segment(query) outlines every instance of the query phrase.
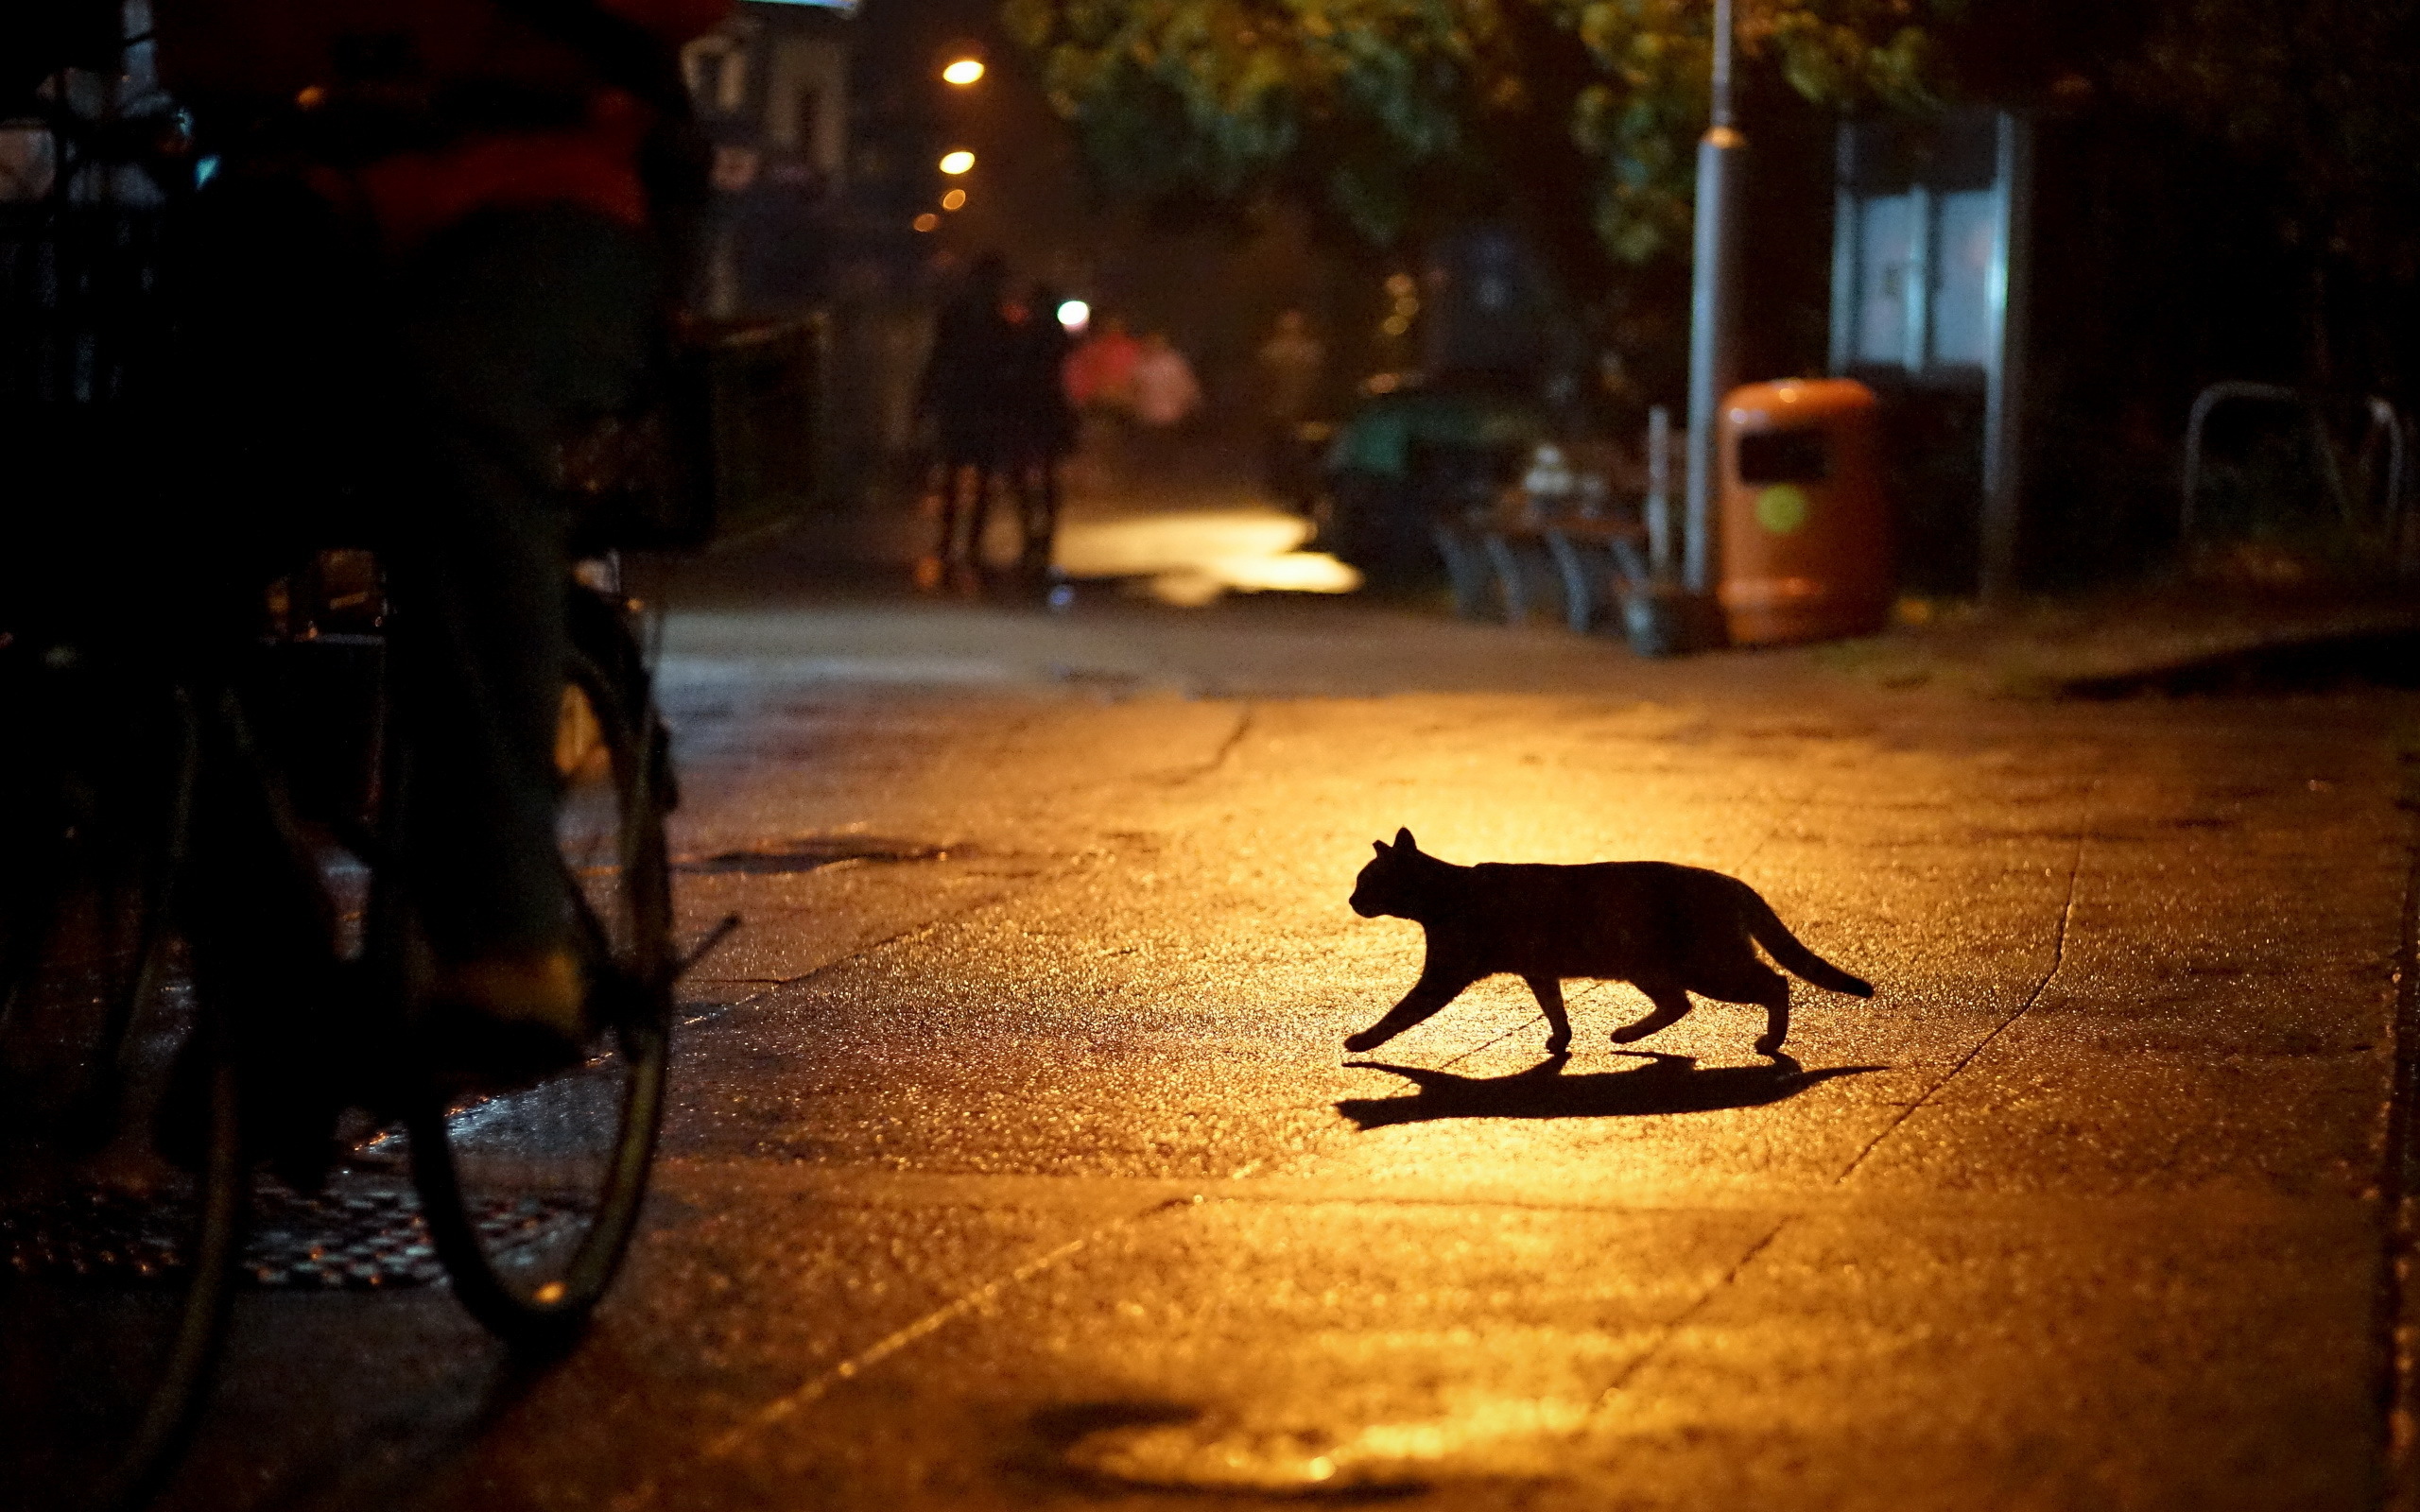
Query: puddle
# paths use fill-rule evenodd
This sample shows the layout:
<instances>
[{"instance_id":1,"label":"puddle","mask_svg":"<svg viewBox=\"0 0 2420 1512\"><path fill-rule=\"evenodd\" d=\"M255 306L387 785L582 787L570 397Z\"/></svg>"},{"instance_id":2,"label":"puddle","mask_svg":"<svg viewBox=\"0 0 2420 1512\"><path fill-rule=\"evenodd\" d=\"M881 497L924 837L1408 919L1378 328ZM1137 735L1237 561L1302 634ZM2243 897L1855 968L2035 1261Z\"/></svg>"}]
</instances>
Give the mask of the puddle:
<instances>
[{"instance_id":1,"label":"puddle","mask_svg":"<svg viewBox=\"0 0 2420 1512\"><path fill-rule=\"evenodd\" d=\"M1586 1403L1545 1398L1479 1396L1436 1417L1337 1428L1247 1423L1229 1416L1159 1403L1099 1403L1058 1410L1036 1422L1060 1471L1098 1489L1373 1502L1432 1492L1443 1479L1551 1479L1571 1436L1583 1429L1590 1414Z\"/></svg>"},{"instance_id":2,"label":"puddle","mask_svg":"<svg viewBox=\"0 0 2420 1512\"><path fill-rule=\"evenodd\" d=\"M1060 573L1073 579L1123 579L1138 583L1150 596L1178 607L1201 607L1232 592L1278 592L1332 594L1355 593L1363 581L1360 573L1328 554L1303 550L1314 527L1301 517L1265 507L1238 507L1177 511L1097 520L1070 519L1063 525L1054 558Z\"/></svg>"},{"instance_id":3,"label":"puddle","mask_svg":"<svg viewBox=\"0 0 2420 1512\"><path fill-rule=\"evenodd\" d=\"M1397 1463L1383 1463L1365 1456L1341 1457L1330 1436L1319 1431L1257 1431L1202 1421L1125 1423L1087 1433L1063 1452L1063 1467L1089 1482L1105 1486L1169 1492L1206 1492L1363 1500L1412 1495L1427 1490L1427 1483Z\"/></svg>"},{"instance_id":4,"label":"puddle","mask_svg":"<svg viewBox=\"0 0 2420 1512\"><path fill-rule=\"evenodd\" d=\"M693 874L785 875L805 873L847 863L905 863L942 859L965 850L915 841L859 834L794 837L716 853L675 858L673 869Z\"/></svg>"}]
</instances>

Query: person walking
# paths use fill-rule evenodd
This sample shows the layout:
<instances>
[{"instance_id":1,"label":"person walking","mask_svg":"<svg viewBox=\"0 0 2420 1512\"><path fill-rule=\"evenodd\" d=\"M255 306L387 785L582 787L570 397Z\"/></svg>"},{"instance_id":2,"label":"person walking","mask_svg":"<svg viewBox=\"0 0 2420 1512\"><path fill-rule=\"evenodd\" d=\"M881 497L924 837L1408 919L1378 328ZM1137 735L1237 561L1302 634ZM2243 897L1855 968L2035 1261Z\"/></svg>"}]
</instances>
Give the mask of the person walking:
<instances>
[{"instance_id":1,"label":"person walking","mask_svg":"<svg viewBox=\"0 0 2420 1512\"><path fill-rule=\"evenodd\" d=\"M1171 342L1165 332L1154 330L1145 336L1130 375L1132 411L1140 423L1165 433L1191 419L1201 407L1204 396L1188 360Z\"/></svg>"},{"instance_id":2,"label":"person walking","mask_svg":"<svg viewBox=\"0 0 2420 1512\"><path fill-rule=\"evenodd\" d=\"M1175 454L1186 424L1202 406L1203 394L1190 364L1163 331L1154 330L1145 335L1131 376L1132 409L1140 443L1138 459L1151 475L1164 480L1176 458Z\"/></svg>"},{"instance_id":3,"label":"person walking","mask_svg":"<svg viewBox=\"0 0 2420 1512\"><path fill-rule=\"evenodd\" d=\"M1080 411L1125 410L1131 408L1132 370L1143 348L1130 333L1122 317L1105 316L1071 354L1064 376L1070 399Z\"/></svg>"},{"instance_id":4,"label":"person walking","mask_svg":"<svg viewBox=\"0 0 2420 1512\"><path fill-rule=\"evenodd\" d=\"M919 388L918 416L933 425L938 527L933 552L917 565L919 587L937 588L955 569L967 585L980 584L982 553L994 479L1002 468L1008 429L1008 370L1014 359L1017 335L1003 308L1007 268L996 253L982 256L970 270L959 294L941 313ZM966 523L960 547L960 519Z\"/></svg>"},{"instance_id":5,"label":"person walking","mask_svg":"<svg viewBox=\"0 0 2420 1512\"><path fill-rule=\"evenodd\" d=\"M1060 463L1076 448L1077 414L1066 383L1076 344L1056 315L1062 301L1058 289L1037 284L1016 324L1007 373L1009 438L1005 452L1008 481L1019 507L1022 540L1019 569L1028 576L1041 577L1049 569L1061 501Z\"/></svg>"},{"instance_id":6,"label":"person walking","mask_svg":"<svg viewBox=\"0 0 2420 1512\"><path fill-rule=\"evenodd\" d=\"M1303 311L1289 308L1280 314L1272 333L1256 353L1260 381L1264 484L1275 497L1302 508L1316 492L1317 478L1300 434L1304 423L1315 417L1327 357L1324 344L1312 334Z\"/></svg>"}]
</instances>

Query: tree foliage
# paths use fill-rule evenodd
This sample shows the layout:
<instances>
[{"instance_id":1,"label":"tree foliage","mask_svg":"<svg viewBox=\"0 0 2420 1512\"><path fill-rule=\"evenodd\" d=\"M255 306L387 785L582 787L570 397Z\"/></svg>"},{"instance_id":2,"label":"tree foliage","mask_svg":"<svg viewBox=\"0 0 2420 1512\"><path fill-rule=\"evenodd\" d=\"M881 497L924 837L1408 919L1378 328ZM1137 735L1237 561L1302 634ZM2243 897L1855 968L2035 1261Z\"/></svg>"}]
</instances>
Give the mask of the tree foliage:
<instances>
[{"instance_id":1,"label":"tree foliage","mask_svg":"<svg viewBox=\"0 0 2420 1512\"><path fill-rule=\"evenodd\" d=\"M1075 124L1098 172L1114 191L1145 198L1236 200L1278 194L1322 208L1373 244L1387 245L1442 217L1491 209L1528 218L1547 240L1635 265L1686 245L1694 143L1707 122L1711 0L1006 0L1009 28L1041 57L1055 109ZM1768 60L1800 94L1828 104L1923 105L1936 95L1931 32L1960 0L1738 0L1742 58Z\"/></svg>"},{"instance_id":2,"label":"tree foliage","mask_svg":"<svg viewBox=\"0 0 2420 1512\"><path fill-rule=\"evenodd\" d=\"M2306 0L2286 8L2257 0L2170 0L2157 9L2139 50L2112 71L2116 88L2223 145L2238 162L2289 190L2291 237L2410 280L2420 242L2420 4L2412 0Z\"/></svg>"}]
</instances>

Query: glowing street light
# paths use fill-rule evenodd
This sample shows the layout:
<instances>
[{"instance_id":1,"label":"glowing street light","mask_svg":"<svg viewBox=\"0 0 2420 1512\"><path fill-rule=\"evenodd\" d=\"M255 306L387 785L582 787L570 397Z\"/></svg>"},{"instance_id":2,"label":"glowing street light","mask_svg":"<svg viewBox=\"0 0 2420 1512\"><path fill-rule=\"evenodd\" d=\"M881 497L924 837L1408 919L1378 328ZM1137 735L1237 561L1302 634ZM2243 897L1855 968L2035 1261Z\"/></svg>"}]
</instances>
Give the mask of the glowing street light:
<instances>
[{"instance_id":1,"label":"glowing street light","mask_svg":"<svg viewBox=\"0 0 2420 1512\"><path fill-rule=\"evenodd\" d=\"M941 172L950 176L960 176L970 171L975 165L976 160L974 152L962 148L950 151L941 159L938 165Z\"/></svg>"},{"instance_id":2,"label":"glowing street light","mask_svg":"<svg viewBox=\"0 0 2420 1512\"><path fill-rule=\"evenodd\" d=\"M1081 335L1088 326L1091 316L1090 305L1080 299L1069 299L1061 303L1055 312L1056 318L1061 326L1071 335Z\"/></svg>"},{"instance_id":3,"label":"glowing street light","mask_svg":"<svg viewBox=\"0 0 2420 1512\"><path fill-rule=\"evenodd\" d=\"M972 57L961 57L949 62L942 71L942 77L949 84L963 88L978 82L986 73L985 64L978 59Z\"/></svg>"},{"instance_id":4,"label":"glowing street light","mask_svg":"<svg viewBox=\"0 0 2420 1512\"><path fill-rule=\"evenodd\" d=\"M966 192L962 189L952 189L942 196L940 202L942 210L954 212L963 207L967 199Z\"/></svg>"},{"instance_id":5,"label":"glowing street light","mask_svg":"<svg viewBox=\"0 0 2420 1512\"><path fill-rule=\"evenodd\" d=\"M936 215L928 212L917 215L912 222L913 228L917 232L930 232L937 229L940 223L940 217Z\"/></svg>"}]
</instances>

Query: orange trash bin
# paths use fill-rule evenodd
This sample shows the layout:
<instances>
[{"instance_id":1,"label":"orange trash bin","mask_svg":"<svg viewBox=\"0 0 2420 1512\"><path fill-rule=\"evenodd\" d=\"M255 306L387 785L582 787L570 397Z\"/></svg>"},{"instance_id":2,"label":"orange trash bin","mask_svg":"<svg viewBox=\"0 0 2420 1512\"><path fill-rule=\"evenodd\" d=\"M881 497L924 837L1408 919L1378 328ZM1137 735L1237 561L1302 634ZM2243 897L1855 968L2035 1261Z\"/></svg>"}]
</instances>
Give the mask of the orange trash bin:
<instances>
[{"instance_id":1,"label":"orange trash bin","mask_svg":"<svg viewBox=\"0 0 2420 1512\"><path fill-rule=\"evenodd\" d=\"M1861 384L1846 379L1807 379L1746 385L1728 393L1719 413L1721 576L1717 591L1732 644L1749 645L1804 642L1870 633L1887 624L1893 596L1889 520L1879 477L1874 393Z\"/></svg>"}]
</instances>

